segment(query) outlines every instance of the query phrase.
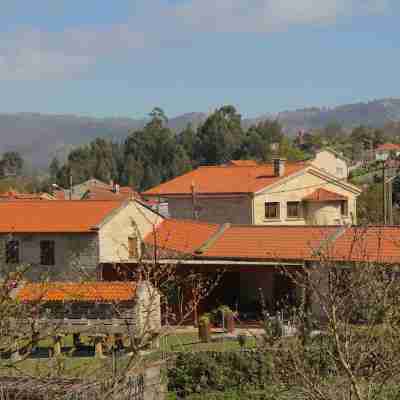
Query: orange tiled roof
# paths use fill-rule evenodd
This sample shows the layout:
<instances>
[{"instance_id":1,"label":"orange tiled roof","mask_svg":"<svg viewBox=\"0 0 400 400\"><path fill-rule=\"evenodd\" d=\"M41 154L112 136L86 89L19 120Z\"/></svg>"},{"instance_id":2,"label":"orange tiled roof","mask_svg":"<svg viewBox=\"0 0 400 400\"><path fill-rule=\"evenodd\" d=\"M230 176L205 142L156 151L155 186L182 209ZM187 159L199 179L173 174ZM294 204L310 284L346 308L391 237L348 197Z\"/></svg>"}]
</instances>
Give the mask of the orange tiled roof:
<instances>
[{"instance_id":1,"label":"orange tiled roof","mask_svg":"<svg viewBox=\"0 0 400 400\"><path fill-rule=\"evenodd\" d=\"M21 193L14 191L10 191L0 194L0 200L4 200L8 201L13 200L51 200L55 199L54 197L47 193Z\"/></svg>"},{"instance_id":2,"label":"orange tiled roof","mask_svg":"<svg viewBox=\"0 0 400 400\"><path fill-rule=\"evenodd\" d=\"M96 186L91 186L86 193L84 200L119 200L136 199L140 199L140 195L130 187L121 187L119 192L115 192L112 187Z\"/></svg>"},{"instance_id":3,"label":"orange tiled roof","mask_svg":"<svg viewBox=\"0 0 400 400\"><path fill-rule=\"evenodd\" d=\"M50 283L31 283L27 284L18 291L17 298L21 301L72 301L101 302L128 301L134 299L136 291L136 283L132 282L89 282L83 283L61 282L54 282Z\"/></svg>"},{"instance_id":4,"label":"orange tiled roof","mask_svg":"<svg viewBox=\"0 0 400 400\"><path fill-rule=\"evenodd\" d=\"M346 229L346 231L336 239L328 251L328 256L333 259L341 260L345 260L390 263L400 263L400 227L396 226L371 226L367 227L353 227Z\"/></svg>"},{"instance_id":5,"label":"orange tiled roof","mask_svg":"<svg viewBox=\"0 0 400 400\"><path fill-rule=\"evenodd\" d=\"M198 255L207 258L220 258L276 260L299 260L310 259L313 251L318 248L321 242L329 238L338 229L337 227L311 226L235 226L233 225L224 231L221 236L202 253Z\"/></svg>"},{"instance_id":6,"label":"orange tiled roof","mask_svg":"<svg viewBox=\"0 0 400 400\"><path fill-rule=\"evenodd\" d=\"M386 143L378 146L375 151L378 152L395 151L400 151L400 145L391 143Z\"/></svg>"},{"instance_id":7,"label":"orange tiled roof","mask_svg":"<svg viewBox=\"0 0 400 400\"><path fill-rule=\"evenodd\" d=\"M257 161L253 160L233 160L229 161L228 165L237 166L256 166L258 165Z\"/></svg>"},{"instance_id":8,"label":"orange tiled roof","mask_svg":"<svg viewBox=\"0 0 400 400\"><path fill-rule=\"evenodd\" d=\"M44 200L42 201L8 201L0 202L0 233L7 233L17 232L26 233L32 233L36 232L41 233L52 232L56 233L69 232L90 232L103 221L106 216L121 206L122 201L48 201Z\"/></svg>"},{"instance_id":9,"label":"orange tiled roof","mask_svg":"<svg viewBox=\"0 0 400 400\"><path fill-rule=\"evenodd\" d=\"M66 200L66 196L65 191L61 190L57 190L53 192L53 196L57 199L55 200Z\"/></svg>"},{"instance_id":10,"label":"orange tiled roof","mask_svg":"<svg viewBox=\"0 0 400 400\"><path fill-rule=\"evenodd\" d=\"M283 178L300 171L309 165L304 162L300 162L292 163L286 162L284 177L274 176L274 169L272 163L256 165L239 167L233 166L225 166L201 167L146 191L142 195L147 196L188 195L192 193L193 184L196 194L220 194L253 193L277 182Z\"/></svg>"},{"instance_id":11,"label":"orange tiled roof","mask_svg":"<svg viewBox=\"0 0 400 400\"><path fill-rule=\"evenodd\" d=\"M304 197L302 201L322 202L329 201L340 201L347 200L347 197L337 193L332 192L322 188L319 188L310 194Z\"/></svg>"},{"instance_id":12,"label":"orange tiled roof","mask_svg":"<svg viewBox=\"0 0 400 400\"><path fill-rule=\"evenodd\" d=\"M155 242L158 248L186 254L191 254L214 234L219 230L220 225L203 222L187 220L164 219L154 232L152 232L145 237L144 242L148 245L153 246Z\"/></svg>"},{"instance_id":13,"label":"orange tiled roof","mask_svg":"<svg viewBox=\"0 0 400 400\"><path fill-rule=\"evenodd\" d=\"M400 227L373 227L363 228L339 226L270 226L214 225L196 221L176 220L165 220L156 228L156 235L158 242L158 247L180 253L190 254L196 258L213 260L220 259L270 261L284 260L295 261L309 261L318 260L322 257L327 257L331 260L342 261L360 261L396 263L400 263ZM153 245L154 234L146 236L145 243Z\"/></svg>"}]
</instances>

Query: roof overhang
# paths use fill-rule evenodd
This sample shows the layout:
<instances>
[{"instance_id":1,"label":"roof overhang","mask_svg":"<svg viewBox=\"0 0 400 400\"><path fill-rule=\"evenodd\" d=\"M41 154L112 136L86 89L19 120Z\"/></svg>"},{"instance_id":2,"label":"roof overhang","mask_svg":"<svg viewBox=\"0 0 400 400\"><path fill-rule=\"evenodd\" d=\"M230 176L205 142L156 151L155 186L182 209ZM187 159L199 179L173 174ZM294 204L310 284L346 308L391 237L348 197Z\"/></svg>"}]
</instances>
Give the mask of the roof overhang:
<instances>
[{"instance_id":1,"label":"roof overhang","mask_svg":"<svg viewBox=\"0 0 400 400\"><path fill-rule=\"evenodd\" d=\"M243 197L247 197L253 194L252 192L238 192L216 193L209 193L195 192L194 194L190 193L174 193L152 194L143 194L144 197L170 198L180 199L183 198L191 198L194 196L197 198L226 198Z\"/></svg>"},{"instance_id":2,"label":"roof overhang","mask_svg":"<svg viewBox=\"0 0 400 400\"><path fill-rule=\"evenodd\" d=\"M195 258L197 259L186 259L182 260L178 259L159 259L155 263L159 264L184 265L210 265L233 266L245 265L248 266L268 266L272 267L281 266L304 266L305 262L296 260L297 261L278 261L250 260L242 259L244 260L236 259L232 260L223 258L213 258L201 259ZM155 262L154 260L141 260L140 263L149 264L154 264ZM130 264L139 263L139 261L134 262L128 262L122 264Z\"/></svg>"}]
</instances>

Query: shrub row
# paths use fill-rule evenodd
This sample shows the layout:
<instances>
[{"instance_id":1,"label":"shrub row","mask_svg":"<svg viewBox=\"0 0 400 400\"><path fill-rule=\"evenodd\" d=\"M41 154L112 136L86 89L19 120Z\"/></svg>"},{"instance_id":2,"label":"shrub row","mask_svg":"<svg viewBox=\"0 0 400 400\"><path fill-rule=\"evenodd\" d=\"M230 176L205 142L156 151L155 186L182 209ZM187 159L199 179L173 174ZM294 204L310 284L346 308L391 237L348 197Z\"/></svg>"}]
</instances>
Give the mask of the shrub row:
<instances>
[{"instance_id":1,"label":"shrub row","mask_svg":"<svg viewBox=\"0 0 400 400\"><path fill-rule=\"evenodd\" d=\"M176 392L179 396L184 397L190 394L195 393L218 391L222 391L228 388L234 391L238 389L242 390L247 387L253 390L265 388L271 381L271 370L272 372L271 356L265 352L245 351L238 352L214 352L182 353L177 356L173 366L168 371L169 391Z\"/></svg>"}]
</instances>

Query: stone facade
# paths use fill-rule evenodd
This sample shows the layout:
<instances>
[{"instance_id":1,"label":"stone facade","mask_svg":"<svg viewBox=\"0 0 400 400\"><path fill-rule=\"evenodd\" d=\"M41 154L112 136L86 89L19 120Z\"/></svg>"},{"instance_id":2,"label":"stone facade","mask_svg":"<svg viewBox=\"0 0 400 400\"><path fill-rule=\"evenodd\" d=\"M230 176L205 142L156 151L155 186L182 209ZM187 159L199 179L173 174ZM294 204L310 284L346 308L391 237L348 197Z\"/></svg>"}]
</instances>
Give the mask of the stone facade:
<instances>
[{"instance_id":1,"label":"stone facade","mask_svg":"<svg viewBox=\"0 0 400 400\"><path fill-rule=\"evenodd\" d=\"M212 198L196 197L196 204L197 218L202 221L222 224L229 222L235 224L252 224L252 197L245 195L241 196L232 197L214 197ZM168 205L169 214L172 218L187 219L193 219L193 202L192 198L169 198Z\"/></svg>"},{"instance_id":2,"label":"stone facade","mask_svg":"<svg viewBox=\"0 0 400 400\"><path fill-rule=\"evenodd\" d=\"M137 246L137 255L140 257L141 248L140 243L145 236L152 231L154 227L162 221L162 217L145 206L138 202L132 201L118 210L115 214L110 216L101 226L99 232L99 263L105 263L122 262L131 260L129 252L129 246L128 242L129 238L136 240Z\"/></svg>"},{"instance_id":3,"label":"stone facade","mask_svg":"<svg viewBox=\"0 0 400 400\"><path fill-rule=\"evenodd\" d=\"M14 268L13 264L6 264L6 243L11 239L19 242L19 258L20 264L29 266L24 278L34 281L41 280L48 278L61 281L78 279L84 277L96 277L97 267L99 258L98 249L98 237L96 233L85 233L75 234L71 233L59 234L20 234L0 235L0 264L9 270ZM55 261L54 265L41 265L41 256L40 241L54 241L54 251Z\"/></svg>"},{"instance_id":4,"label":"stone facade","mask_svg":"<svg viewBox=\"0 0 400 400\"><path fill-rule=\"evenodd\" d=\"M357 220L356 203L360 191L353 186L349 185L344 181L323 176L317 173L311 168L283 180L258 193L240 196L218 195L205 197L197 196L195 202L197 213L197 218L201 221L216 223L220 223L267 225L304 225L309 224L326 225L355 224ZM193 219L193 200L189 197L169 197L168 200L170 217L180 219ZM303 202L303 199L319 188L321 188L348 197L346 206L342 209L340 202L325 202L311 203ZM265 218L265 205L269 202L279 202L280 213L278 218L269 219ZM287 207L287 202L299 202L300 212L299 216L294 218L288 216Z\"/></svg>"},{"instance_id":5,"label":"stone facade","mask_svg":"<svg viewBox=\"0 0 400 400\"><path fill-rule=\"evenodd\" d=\"M19 245L19 264L29 265L28 271L24 278L35 281L47 278L61 281L92 278L99 277L99 263L115 263L133 260L129 247L132 243L137 247L133 259L140 257L142 239L162 220L161 216L136 201L131 201L123 204L106 218L94 233L28 233L6 234L0 235L0 265L9 270L14 266L6 263L6 243L11 240L18 241ZM54 241L54 265L41 265L41 241Z\"/></svg>"}]
</instances>

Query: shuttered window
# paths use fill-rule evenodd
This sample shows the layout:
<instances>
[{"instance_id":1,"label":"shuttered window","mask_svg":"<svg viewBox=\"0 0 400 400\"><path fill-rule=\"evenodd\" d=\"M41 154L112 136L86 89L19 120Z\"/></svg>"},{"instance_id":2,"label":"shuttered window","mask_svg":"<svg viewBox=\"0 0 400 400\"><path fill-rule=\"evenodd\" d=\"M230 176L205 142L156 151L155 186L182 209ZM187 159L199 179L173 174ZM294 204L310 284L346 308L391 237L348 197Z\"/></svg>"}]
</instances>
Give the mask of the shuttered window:
<instances>
[{"instance_id":1,"label":"shuttered window","mask_svg":"<svg viewBox=\"0 0 400 400\"><path fill-rule=\"evenodd\" d=\"M51 240L45 240L40 242L40 253L41 265L50 266L56 265L55 264L55 242Z\"/></svg>"},{"instance_id":2,"label":"shuttered window","mask_svg":"<svg viewBox=\"0 0 400 400\"><path fill-rule=\"evenodd\" d=\"M265 205L265 218L270 219L276 219L280 218L280 203L278 202L266 202Z\"/></svg>"},{"instance_id":3,"label":"shuttered window","mask_svg":"<svg viewBox=\"0 0 400 400\"><path fill-rule=\"evenodd\" d=\"M129 258L138 258L138 241L136 237L129 237L128 240L128 252Z\"/></svg>"},{"instance_id":4,"label":"shuttered window","mask_svg":"<svg viewBox=\"0 0 400 400\"><path fill-rule=\"evenodd\" d=\"M19 246L20 244L18 240L11 240L7 242L6 243L6 263L9 264L18 264L20 261L20 255Z\"/></svg>"}]
</instances>

